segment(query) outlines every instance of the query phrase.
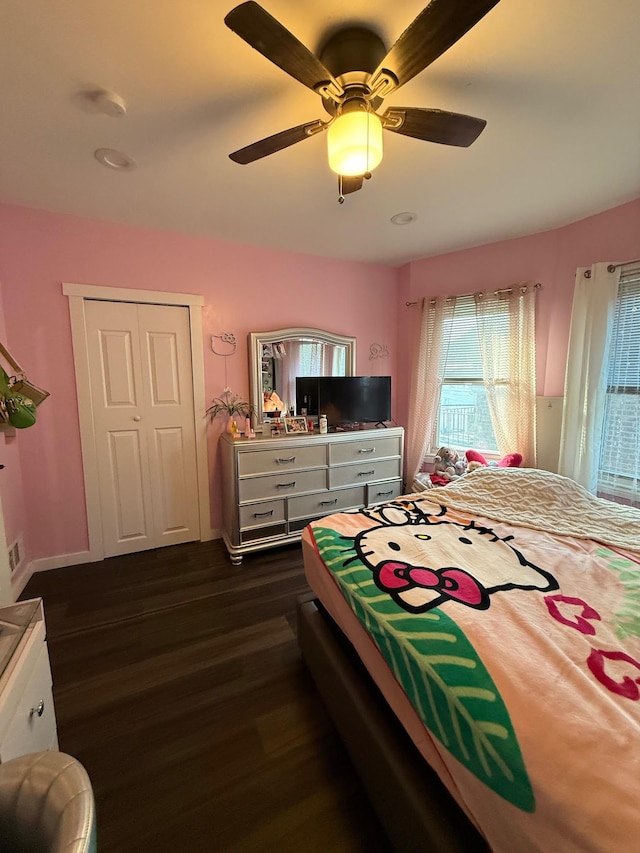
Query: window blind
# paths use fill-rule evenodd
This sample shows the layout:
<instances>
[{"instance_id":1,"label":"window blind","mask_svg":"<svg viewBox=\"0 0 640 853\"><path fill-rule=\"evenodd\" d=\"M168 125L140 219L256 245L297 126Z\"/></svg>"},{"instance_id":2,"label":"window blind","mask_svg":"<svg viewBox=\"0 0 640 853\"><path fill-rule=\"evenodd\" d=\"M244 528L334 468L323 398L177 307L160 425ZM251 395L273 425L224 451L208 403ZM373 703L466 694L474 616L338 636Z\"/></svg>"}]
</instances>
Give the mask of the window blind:
<instances>
[{"instance_id":1,"label":"window blind","mask_svg":"<svg viewBox=\"0 0 640 853\"><path fill-rule=\"evenodd\" d=\"M637 504L640 500L640 267L629 265L621 271L609 350L607 385L599 469L598 494Z\"/></svg>"},{"instance_id":2,"label":"window blind","mask_svg":"<svg viewBox=\"0 0 640 853\"><path fill-rule=\"evenodd\" d=\"M437 424L437 434L432 442L434 448L443 445L464 448L471 447L493 453L498 449L490 416L484 381L484 374L474 296L457 297L453 315L444 321L440 371L442 382ZM491 317L490 332L499 359L505 358L505 371L508 357L509 321L508 307L505 302L503 311L502 304Z\"/></svg>"},{"instance_id":3,"label":"window blind","mask_svg":"<svg viewBox=\"0 0 640 853\"><path fill-rule=\"evenodd\" d=\"M640 269L621 274L618 293L618 299L615 312L608 381L608 393L640 393Z\"/></svg>"},{"instance_id":4,"label":"window blind","mask_svg":"<svg viewBox=\"0 0 640 853\"><path fill-rule=\"evenodd\" d=\"M457 298L453 316L444 322L443 339L446 343L442 350L442 367L441 374L445 382L460 381L482 381L483 374L475 310L475 305L473 297Z\"/></svg>"},{"instance_id":5,"label":"window blind","mask_svg":"<svg viewBox=\"0 0 640 853\"><path fill-rule=\"evenodd\" d=\"M453 317L444 323L444 341L448 344L442 348L442 374L444 382L483 382L483 365L481 356L474 296L457 298ZM498 368L497 375L508 377L509 336L509 310L508 303L505 299L491 316L488 330L490 334Z\"/></svg>"}]
</instances>

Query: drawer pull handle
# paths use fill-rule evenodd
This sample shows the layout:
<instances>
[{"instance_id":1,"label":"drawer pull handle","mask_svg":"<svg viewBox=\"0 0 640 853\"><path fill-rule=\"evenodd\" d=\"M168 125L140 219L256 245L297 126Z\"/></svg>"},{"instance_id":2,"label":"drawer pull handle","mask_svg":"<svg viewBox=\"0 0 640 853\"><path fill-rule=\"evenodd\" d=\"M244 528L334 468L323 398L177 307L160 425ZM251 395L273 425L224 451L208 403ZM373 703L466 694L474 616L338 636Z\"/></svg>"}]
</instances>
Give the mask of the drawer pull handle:
<instances>
[{"instance_id":1,"label":"drawer pull handle","mask_svg":"<svg viewBox=\"0 0 640 853\"><path fill-rule=\"evenodd\" d=\"M393 494L393 490L389 490L385 492L377 492L377 497L381 497L388 496Z\"/></svg>"},{"instance_id":2,"label":"drawer pull handle","mask_svg":"<svg viewBox=\"0 0 640 853\"><path fill-rule=\"evenodd\" d=\"M256 518L260 518L267 517L273 515L273 510L269 510L271 511L267 511L259 513L257 512L253 513L253 517Z\"/></svg>"},{"instance_id":3,"label":"drawer pull handle","mask_svg":"<svg viewBox=\"0 0 640 853\"><path fill-rule=\"evenodd\" d=\"M320 505L323 506L328 506L337 504L337 498L330 500L320 501Z\"/></svg>"},{"instance_id":4,"label":"drawer pull handle","mask_svg":"<svg viewBox=\"0 0 640 853\"><path fill-rule=\"evenodd\" d=\"M281 488L290 488L295 487L296 484L295 481L289 482L291 483L276 484L276 488L280 489Z\"/></svg>"},{"instance_id":5,"label":"drawer pull handle","mask_svg":"<svg viewBox=\"0 0 640 853\"><path fill-rule=\"evenodd\" d=\"M30 717L37 715L38 717L42 717L45 707L44 700L40 700L40 701L36 707L30 709Z\"/></svg>"},{"instance_id":6,"label":"drawer pull handle","mask_svg":"<svg viewBox=\"0 0 640 853\"><path fill-rule=\"evenodd\" d=\"M275 462L276 461L279 464L287 464L295 462L296 456L292 456L288 458L276 458Z\"/></svg>"},{"instance_id":7,"label":"drawer pull handle","mask_svg":"<svg viewBox=\"0 0 640 853\"><path fill-rule=\"evenodd\" d=\"M375 473L375 468L374 470L360 472L359 471L358 476L364 477L362 476L367 476L374 475Z\"/></svg>"},{"instance_id":8,"label":"drawer pull handle","mask_svg":"<svg viewBox=\"0 0 640 853\"><path fill-rule=\"evenodd\" d=\"M358 450L358 453L363 454L373 453L375 451L375 447L370 447L372 448L362 448Z\"/></svg>"}]
</instances>

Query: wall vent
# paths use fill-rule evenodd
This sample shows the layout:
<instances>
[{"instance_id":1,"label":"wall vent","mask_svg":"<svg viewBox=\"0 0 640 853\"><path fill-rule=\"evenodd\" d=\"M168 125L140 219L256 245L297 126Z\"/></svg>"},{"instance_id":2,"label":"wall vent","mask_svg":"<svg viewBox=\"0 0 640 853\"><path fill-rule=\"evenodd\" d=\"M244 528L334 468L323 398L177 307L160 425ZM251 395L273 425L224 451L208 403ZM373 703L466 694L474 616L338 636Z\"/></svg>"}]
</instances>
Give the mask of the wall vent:
<instances>
[{"instance_id":1,"label":"wall vent","mask_svg":"<svg viewBox=\"0 0 640 853\"><path fill-rule=\"evenodd\" d=\"M11 573L14 573L19 567L23 559L24 553L24 547L22 537L20 537L10 546L8 554Z\"/></svg>"}]
</instances>

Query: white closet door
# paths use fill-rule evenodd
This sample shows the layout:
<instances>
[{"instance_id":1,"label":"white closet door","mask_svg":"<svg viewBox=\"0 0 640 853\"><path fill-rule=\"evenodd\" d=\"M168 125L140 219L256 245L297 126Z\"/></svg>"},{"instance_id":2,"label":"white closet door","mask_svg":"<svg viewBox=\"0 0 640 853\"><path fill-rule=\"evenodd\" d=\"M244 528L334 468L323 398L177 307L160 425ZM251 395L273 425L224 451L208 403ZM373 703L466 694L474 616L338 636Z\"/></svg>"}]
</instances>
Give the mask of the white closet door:
<instances>
[{"instance_id":1,"label":"white closet door","mask_svg":"<svg viewBox=\"0 0 640 853\"><path fill-rule=\"evenodd\" d=\"M155 546L176 544L198 539L200 535L199 522L193 392L190 343L189 313L187 308L175 306L138 305L140 340L143 358L142 370L147 419L147 435L153 508Z\"/></svg>"},{"instance_id":2,"label":"white closet door","mask_svg":"<svg viewBox=\"0 0 640 853\"><path fill-rule=\"evenodd\" d=\"M105 557L194 540L200 537L188 309L182 307L99 301L86 303L86 323L95 436L98 455L102 525Z\"/></svg>"}]
</instances>

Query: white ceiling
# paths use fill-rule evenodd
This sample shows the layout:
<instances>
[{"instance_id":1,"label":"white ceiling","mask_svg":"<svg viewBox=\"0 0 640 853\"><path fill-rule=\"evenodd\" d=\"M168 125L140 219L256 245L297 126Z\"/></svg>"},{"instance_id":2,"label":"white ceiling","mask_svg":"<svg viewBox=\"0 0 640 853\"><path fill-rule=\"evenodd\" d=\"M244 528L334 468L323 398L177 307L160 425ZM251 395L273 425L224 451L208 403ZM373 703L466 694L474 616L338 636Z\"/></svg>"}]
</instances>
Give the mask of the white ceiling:
<instances>
[{"instance_id":1,"label":"white ceiling","mask_svg":"<svg viewBox=\"0 0 640 853\"><path fill-rule=\"evenodd\" d=\"M328 169L324 133L244 167L227 159L230 152L289 127L326 116L317 95L277 68L228 29L222 21L235 0L2 0L0 7L0 201L131 224L326 256L396 265L417 258L557 227L640 196L640 11L637 0L502 0L466 35L423 72L384 101L386 105L433 107L482 117L489 123L479 139L468 149L452 148L385 133L385 157L372 180L338 206L337 178ZM262 5L313 51L329 28L343 21L373 24L389 47L423 7L426 0L323 0L263 0ZM83 94L100 88L115 91L127 101L127 115L118 119L101 114ZM134 171L117 173L98 164L92 153L101 146L120 149L138 162ZM404 210L417 213L417 223L394 226L389 217Z\"/></svg>"}]
</instances>

